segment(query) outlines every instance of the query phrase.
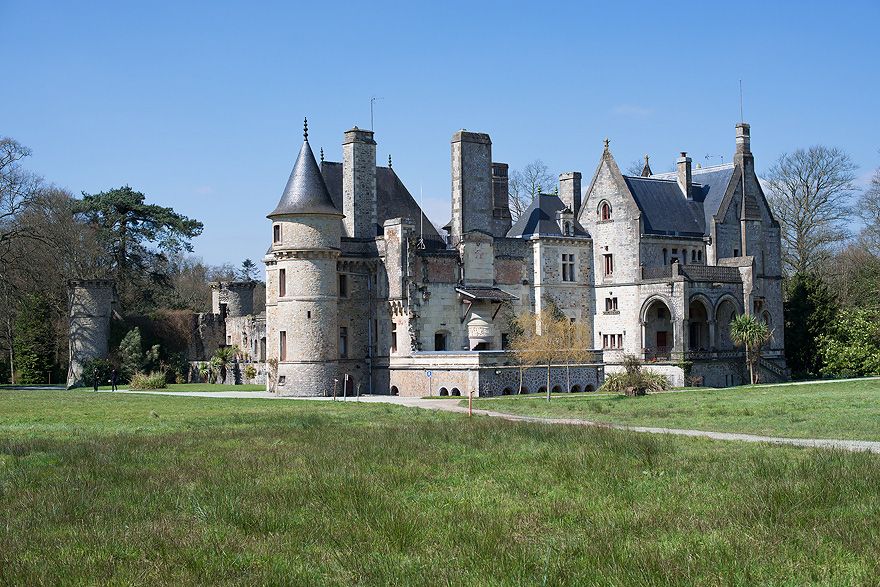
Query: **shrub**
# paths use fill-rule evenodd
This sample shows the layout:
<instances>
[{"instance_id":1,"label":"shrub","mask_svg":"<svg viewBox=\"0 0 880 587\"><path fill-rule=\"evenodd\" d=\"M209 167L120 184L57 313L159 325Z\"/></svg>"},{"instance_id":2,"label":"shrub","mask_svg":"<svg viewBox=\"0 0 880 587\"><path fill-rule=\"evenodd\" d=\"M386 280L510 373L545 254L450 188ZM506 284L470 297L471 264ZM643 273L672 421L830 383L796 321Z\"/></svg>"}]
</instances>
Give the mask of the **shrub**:
<instances>
[{"instance_id":1,"label":"shrub","mask_svg":"<svg viewBox=\"0 0 880 587\"><path fill-rule=\"evenodd\" d=\"M129 388L133 390L143 390L162 389L166 388L166 378L164 373L160 372L156 372L148 374L142 373L137 373L132 376Z\"/></svg>"},{"instance_id":2,"label":"shrub","mask_svg":"<svg viewBox=\"0 0 880 587\"><path fill-rule=\"evenodd\" d=\"M110 360L99 358L95 358L87 360L83 363L81 379L80 385L91 387L93 383L94 371L97 367L98 373L98 381L99 385L106 385L110 377L111 370L113 369L113 365Z\"/></svg>"},{"instance_id":3,"label":"shrub","mask_svg":"<svg viewBox=\"0 0 880 587\"><path fill-rule=\"evenodd\" d=\"M244 368L244 373L245 379L249 381L253 380L257 376L257 370L253 365L249 364Z\"/></svg>"},{"instance_id":4,"label":"shrub","mask_svg":"<svg viewBox=\"0 0 880 587\"><path fill-rule=\"evenodd\" d=\"M615 393L625 393L629 395L643 395L648 392L654 392L669 389L669 382L666 376L649 370L643 370L639 359L632 355L626 355L624 359L625 372L619 373L614 373L607 376L599 391Z\"/></svg>"}]
</instances>

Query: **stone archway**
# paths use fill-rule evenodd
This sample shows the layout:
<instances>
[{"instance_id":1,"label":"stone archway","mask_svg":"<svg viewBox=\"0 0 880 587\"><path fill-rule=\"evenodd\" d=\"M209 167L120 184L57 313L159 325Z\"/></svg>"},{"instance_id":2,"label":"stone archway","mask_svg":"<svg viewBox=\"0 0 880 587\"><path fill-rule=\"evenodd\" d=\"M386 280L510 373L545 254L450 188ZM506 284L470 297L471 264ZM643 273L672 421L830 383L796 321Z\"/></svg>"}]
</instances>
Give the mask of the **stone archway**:
<instances>
[{"instance_id":1,"label":"stone archway","mask_svg":"<svg viewBox=\"0 0 880 587\"><path fill-rule=\"evenodd\" d=\"M717 332L716 337L716 346L718 350L735 350L735 345L730 334L730 322L739 314L738 308L734 301L728 297L724 297L718 304L715 311L716 328Z\"/></svg>"},{"instance_id":2,"label":"stone archway","mask_svg":"<svg viewBox=\"0 0 880 587\"><path fill-rule=\"evenodd\" d=\"M693 351L707 351L711 348L710 321L709 317L711 305L707 304L702 297L695 297L691 299L689 306L688 339L688 350Z\"/></svg>"},{"instance_id":3,"label":"stone archway","mask_svg":"<svg viewBox=\"0 0 880 587\"><path fill-rule=\"evenodd\" d=\"M675 345L673 319L671 308L665 300L659 297L654 297L645 302L642 313L643 335L643 344L645 351L645 360L665 360L670 358L671 352Z\"/></svg>"}]
</instances>

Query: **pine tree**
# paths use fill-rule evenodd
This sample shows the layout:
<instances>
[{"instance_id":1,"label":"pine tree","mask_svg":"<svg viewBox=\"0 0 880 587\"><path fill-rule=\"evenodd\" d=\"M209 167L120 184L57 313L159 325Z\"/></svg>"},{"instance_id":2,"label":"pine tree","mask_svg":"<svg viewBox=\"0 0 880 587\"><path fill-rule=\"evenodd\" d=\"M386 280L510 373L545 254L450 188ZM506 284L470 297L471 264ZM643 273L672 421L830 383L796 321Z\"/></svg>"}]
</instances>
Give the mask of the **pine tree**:
<instances>
[{"instance_id":1,"label":"pine tree","mask_svg":"<svg viewBox=\"0 0 880 587\"><path fill-rule=\"evenodd\" d=\"M55 366L54 353L55 338L52 326L51 309L48 301L44 295L32 294L24 298L23 303L15 323L15 331L13 344L16 357L16 366L20 374L18 382L28 384L47 383Z\"/></svg>"},{"instance_id":2,"label":"pine tree","mask_svg":"<svg viewBox=\"0 0 880 587\"><path fill-rule=\"evenodd\" d=\"M121 369L123 376L129 379L136 373L141 371L144 367L145 357L142 346L142 341L139 328L135 327L125 335L120 343L119 350Z\"/></svg>"},{"instance_id":3,"label":"pine tree","mask_svg":"<svg viewBox=\"0 0 880 587\"><path fill-rule=\"evenodd\" d=\"M785 319L785 332L786 360L794 375L803 377L819 375L822 367L822 361L819 351L818 341L835 321L838 311L838 303L834 294L819 276L813 273L797 273L790 279L787 289L787 298L784 309Z\"/></svg>"}]
</instances>

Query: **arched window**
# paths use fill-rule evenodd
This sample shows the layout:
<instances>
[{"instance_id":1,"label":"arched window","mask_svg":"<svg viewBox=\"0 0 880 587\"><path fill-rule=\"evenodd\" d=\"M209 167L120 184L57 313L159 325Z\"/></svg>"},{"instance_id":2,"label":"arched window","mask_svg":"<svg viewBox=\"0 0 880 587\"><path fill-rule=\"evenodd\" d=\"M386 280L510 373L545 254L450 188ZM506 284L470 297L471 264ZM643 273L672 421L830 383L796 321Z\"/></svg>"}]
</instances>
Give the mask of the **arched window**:
<instances>
[{"instance_id":1,"label":"arched window","mask_svg":"<svg viewBox=\"0 0 880 587\"><path fill-rule=\"evenodd\" d=\"M576 385L573 385L571 389L571 393L577 393L581 392L581 389L579 385L575 384Z\"/></svg>"},{"instance_id":2,"label":"arched window","mask_svg":"<svg viewBox=\"0 0 880 587\"><path fill-rule=\"evenodd\" d=\"M519 393L522 394L529 394L529 391L527 387L526 386L522 386L520 389Z\"/></svg>"},{"instance_id":3,"label":"arched window","mask_svg":"<svg viewBox=\"0 0 880 587\"><path fill-rule=\"evenodd\" d=\"M538 391L539 394L546 394L546 388L545 386L541 386Z\"/></svg>"},{"instance_id":4,"label":"arched window","mask_svg":"<svg viewBox=\"0 0 880 587\"><path fill-rule=\"evenodd\" d=\"M512 392L511 388L507 387L505 387L502 392L502 395L511 395L512 393Z\"/></svg>"},{"instance_id":5,"label":"arched window","mask_svg":"<svg viewBox=\"0 0 880 587\"><path fill-rule=\"evenodd\" d=\"M588 392L592 392L594 391L594 387L592 384L588 384L587 386L586 384L585 391Z\"/></svg>"},{"instance_id":6,"label":"arched window","mask_svg":"<svg viewBox=\"0 0 880 587\"><path fill-rule=\"evenodd\" d=\"M610 220L612 216L612 210L611 206L607 201L603 201L600 205L599 212L600 220L605 221Z\"/></svg>"},{"instance_id":7,"label":"arched window","mask_svg":"<svg viewBox=\"0 0 880 587\"><path fill-rule=\"evenodd\" d=\"M451 392L451 395L454 396L460 396L461 394L460 390L457 388L453 388Z\"/></svg>"},{"instance_id":8,"label":"arched window","mask_svg":"<svg viewBox=\"0 0 880 587\"><path fill-rule=\"evenodd\" d=\"M557 385L554 385L552 389L552 393L561 393L562 391L562 390L561 386Z\"/></svg>"},{"instance_id":9,"label":"arched window","mask_svg":"<svg viewBox=\"0 0 880 587\"><path fill-rule=\"evenodd\" d=\"M570 236L573 234L571 222L565 222L564 225L564 235L566 236Z\"/></svg>"},{"instance_id":10,"label":"arched window","mask_svg":"<svg viewBox=\"0 0 880 587\"><path fill-rule=\"evenodd\" d=\"M390 392L392 396L396 396L399 395L399 390L397 386L392 386L390 390Z\"/></svg>"},{"instance_id":11,"label":"arched window","mask_svg":"<svg viewBox=\"0 0 880 587\"><path fill-rule=\"evenodd\" d=\"M440 387L439 394L441 396L448 396L449 394L447 388L443 387L441 389Z\"/></svg>"}]
</instances>

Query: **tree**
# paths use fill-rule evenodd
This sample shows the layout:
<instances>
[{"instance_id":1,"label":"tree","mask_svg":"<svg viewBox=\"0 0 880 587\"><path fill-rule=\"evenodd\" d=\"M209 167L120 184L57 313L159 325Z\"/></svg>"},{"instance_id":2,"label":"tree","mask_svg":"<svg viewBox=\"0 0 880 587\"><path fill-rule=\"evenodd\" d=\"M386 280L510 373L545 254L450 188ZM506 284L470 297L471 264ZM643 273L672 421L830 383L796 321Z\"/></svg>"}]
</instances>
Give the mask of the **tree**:
<instances>
[{"instance_id":1,"label":"tree","mask_svg":"<svg viewBox=\"0 0 880 587\"><path fill-rule=\"evenodd\" d=\"M22 306L15 323L14 343L17 368L20 374L19 383L32 384L49 382L51 374L55 366L55 356L54 347L55 339L52 324L51 309L45 296L38 294L30 294L24 297Z\"/></svg>"},{"instance_id":2,"label":"tree","mask_svg":"<svg viewBox=\"0 0 880 587\"><path fill-rule=\"evenodd\" d=\"M818 341L826 332L828 328L836 319L838 308L838 303L833 292L817 273L797 273L788 281L786 289L787 298L784 305L784 322L787 362L793 373L803 377L819 375L822 363L818 347Z\"/></svg>"},{"instance_id":3,"label":"tree","mask_svg":"<svg viewBox=\"0 0 880 587\"><path fill-rule=\"evenodd\" d=\"M821 373L826 376L847 377L856 377L880 374L880 322L875 312L860 309L841 311L836 319L830 326L827 333L822 335L818 340L819 353L822 359Z\"/></svg>"},{"instance_id":4,"label":"tree","mask_svg":"<svg viewBox=\"0 0 880 587\"><path fill-rule=\"evenodd\" d=\"M850 197L855 191L855 165L848 154L838 149L821 146L814 146L807 149L799 149L792 153L781 155L764 177L769 191L770 204L782 228L783 262L789 273L804 273L821 268L824 261L828 259L834 244L844 239L848 234L844 224L850 215Z\"/></svg>"},{"instance_id":5,"label":"tree","mask_svg":"<svg viewBox=\"0 0 880 587\"><path fill-rule=\"evenodd\" d=\"M253 281L256 275L257 269L256 264L252 260L248 258L243 261L241 265L240 276L241 281Z\"/></svg>"},{"instance_id":6,"label":"tree","mask_svg":"<svg viewBox=\"0 0 880 587\"><path fill-rule=\"evenodd\" d=\"M867 245L870 251L876 255L880 255L880 168L878 168L873 175L870 185L863 193L860 198L857 206L858 214L865 224L861 234L862 239Z\"/></svg>"},{"instance_id":7,"label":"tree","mask_svg":"<svg viewBox=\"0 0 880 587\"><path fill-rule=\"evenodd\" d=\"M830 268L823 273L829 285L830 290L833 291L841 307L852 308L862 308L880 311L880 256L872 252L870 247L862 238L851 244L837 253L830 264Z\"/></svg>"},{"instance_id":8,"label":"tree","mask_svg":"<svg viewBox=\"0 0 880 587\"><path fill-rule=\"evenodd\" d=\"M29 235L25 227L15 222L16 218L30 203L36 196L42 184L41 178L23 169L20 162L31 154L30 150L13 139L6 137L0 137L0 262L5 262L9 246L15 239Z\"/></svg>"},{"instance_id":9,"label":"tree","mask_svg":"<svg viewBox=\"0 0 880 587\"><path fill-rule=\"evenodd\" d=\"M528 164L521 170L515 170L510 174L508 187L509 191L509 200L511 216L514 223L522 215L532 202L538 193L550 193L557 184L557 180L550 174L548 167L539 159Z\"/></svg>"},{"instance_id":10,"label":"tree","mask_svg":"<svg viewBox=\"0 0 880 587\"><path fill-rule=\"evenodd\" d=\"M510 350L521 366L541 365L546 367L546 384L547 402L551 397L551 368L554 362L562 364L566 359L566 348L568 320L551 306L537 314L526 312L516 317L517 333L511 340Z\"/></svg>"},{"instance_id":11,"label":"tree","mask_svg":"<svg viewBox=\"0 0 880 587\"><path fill-rule=\"evenodd\" d=\"M127 186L92 195L83 193L83 199L76 204L75 212L97 229L101 240L110 255L111 270L116 280L123 308L144 310L143 303L149 299L148 286L158 284L167 286L167 255L193 250L189 240L201 234L203 227L202 223L178 213L171 208L145 203L145 195Z\"/></svg>"},{"instance_id":12,"label":"tree","mask_svg":"<svg viewBox=\"0 0 880 587\"><path fill-rule=\"evenodd\" d=\"M767 324L748 314L742 314L735 317L730 324L730 337L737 346L744 346L752 384L757 383L757 376L755 366L760 358L761 348L770 340L772 333Z\"/></svg>"},{"instance_id":13,"label":"tree","mask_svg":"<svg viewBox=\"0 0 880 587\"><path fill-rule=\"evenodd\" d=\"M136 326L124 336L120 344L118 352L120 360L122 375L130 380L136 374L146 371L156 366L159 360L160 348L158 344L152 346L148 351L144 352L140 329Z\"/></svg>"}]
</instances>

